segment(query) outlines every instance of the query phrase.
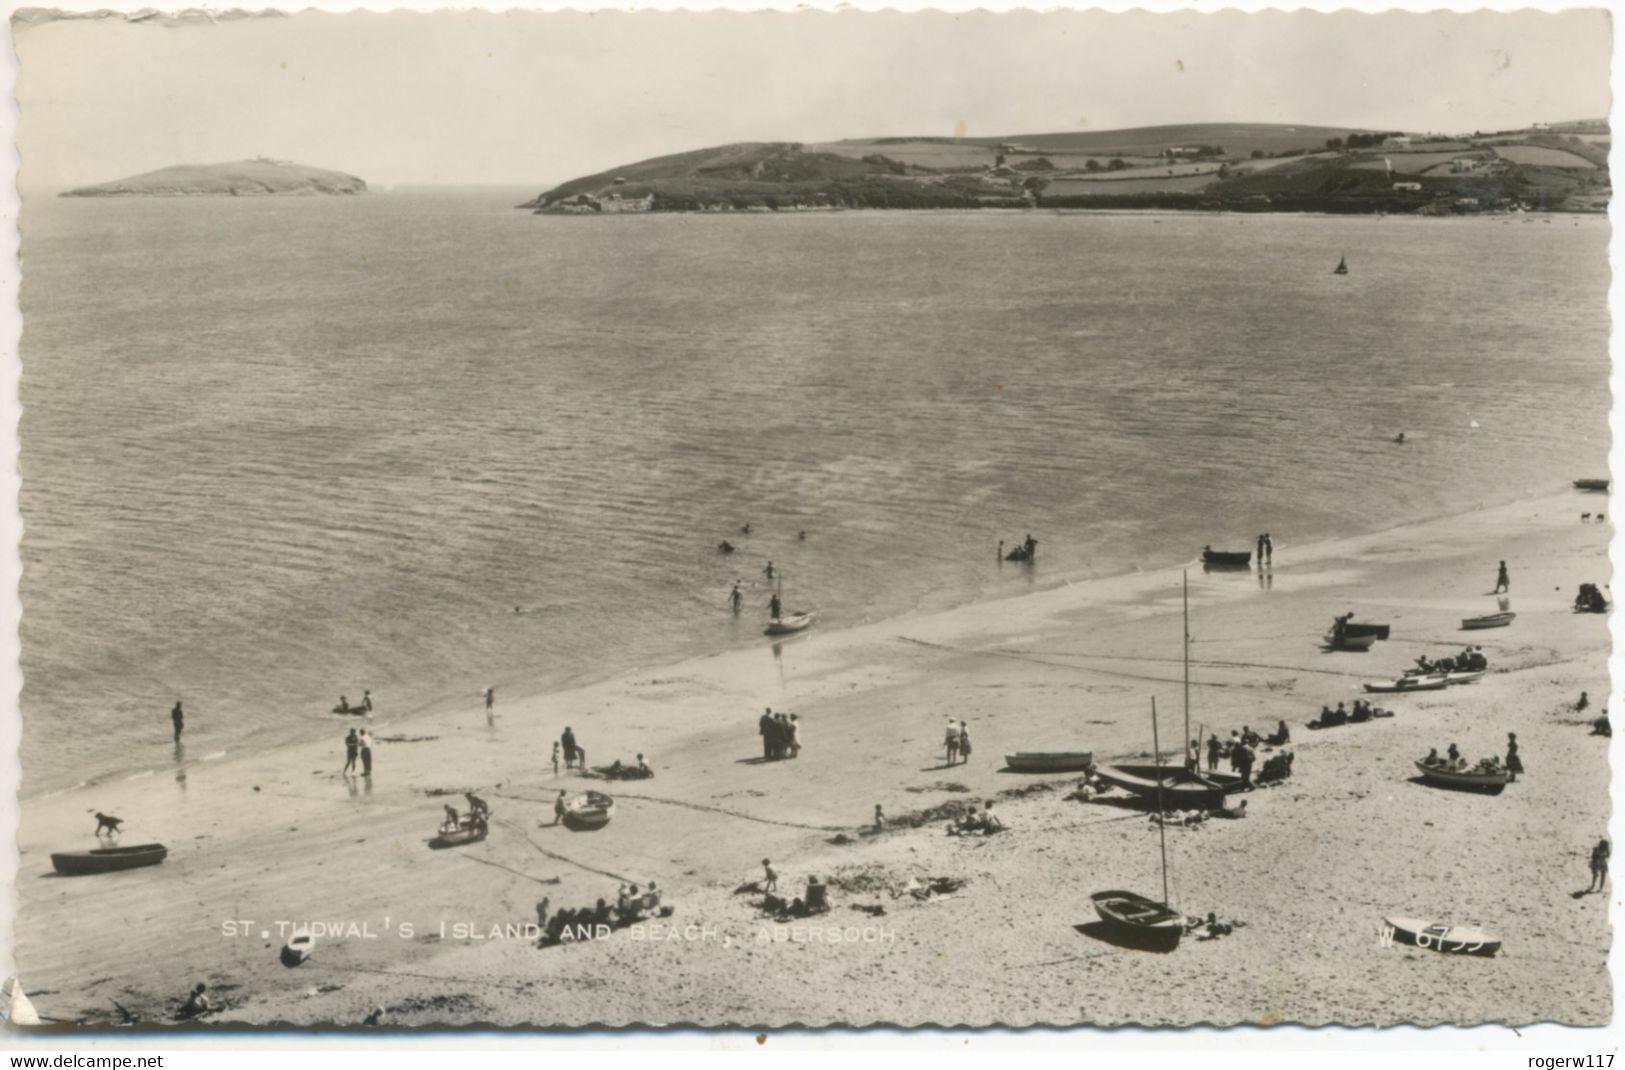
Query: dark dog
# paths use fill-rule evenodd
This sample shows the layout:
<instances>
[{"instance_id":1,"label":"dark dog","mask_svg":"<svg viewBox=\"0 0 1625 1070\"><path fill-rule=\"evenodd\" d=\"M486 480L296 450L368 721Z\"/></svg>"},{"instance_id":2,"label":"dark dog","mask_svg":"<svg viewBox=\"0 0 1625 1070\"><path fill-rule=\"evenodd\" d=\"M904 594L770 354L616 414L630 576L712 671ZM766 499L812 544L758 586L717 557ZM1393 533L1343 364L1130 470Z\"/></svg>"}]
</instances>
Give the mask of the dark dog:
<instances>
[{"instance_id":1,"label":"dark dog","mask_svg":"<svg viewBox=\"0 0 1625 1070\"><path fill-rule=\"evenodd\" d=\"M120 832L120 827L122 823L122 819L104 814L97 810L95 814L97 821L96 835L101 836L105 830L109 836L117 836Z\"/></svg>"}]
</instances>

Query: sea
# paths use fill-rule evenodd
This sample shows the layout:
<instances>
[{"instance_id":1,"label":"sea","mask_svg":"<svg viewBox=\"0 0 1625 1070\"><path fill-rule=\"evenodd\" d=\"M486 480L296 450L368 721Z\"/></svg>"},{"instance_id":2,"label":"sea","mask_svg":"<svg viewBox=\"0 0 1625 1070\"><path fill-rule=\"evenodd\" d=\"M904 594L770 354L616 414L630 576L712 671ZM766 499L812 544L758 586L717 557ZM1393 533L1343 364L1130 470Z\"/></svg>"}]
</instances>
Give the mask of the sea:
<instances>
[{"instance_id":1,"label":"sea","mask_svg":"<svg viewBox=\"0 0 1625 1070\"><path fill-rule=\"evenodd\" d=\"M1475 218L1008 211L545 217L514 208L535 190L439 188L375 192L354 198L24 199L22 232L22 756L25 798L170 762L170 705L184 699L192 754L225 754L342 733L330 707L369 688L383 718L555 689L691 657L760 643L770 589L830 629L1194 559L1203 545L1247 550L1267 530L1282 567L1296 545L1480 507L1608 474L1607 219L1518 215ZM1040 545L1034 566L999 565L995 550L1033 535ZM737 618L727 602L737 580L747 599Z\"/></svg>"}]
</instances>

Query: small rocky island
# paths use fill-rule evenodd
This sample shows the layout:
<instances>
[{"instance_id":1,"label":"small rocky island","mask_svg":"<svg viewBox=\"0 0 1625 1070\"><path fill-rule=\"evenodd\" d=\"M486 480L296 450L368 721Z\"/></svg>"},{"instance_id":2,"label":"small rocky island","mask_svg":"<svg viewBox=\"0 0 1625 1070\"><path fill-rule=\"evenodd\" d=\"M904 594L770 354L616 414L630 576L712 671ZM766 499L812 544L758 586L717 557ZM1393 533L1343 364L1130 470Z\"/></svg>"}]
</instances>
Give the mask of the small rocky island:
<instances>
[{"instance_id":1,"label":"small rocky island","mask_svg":"<svg viewBox=\"0 0 1625 1070\"><path fill-rule=\"evenodd\" d=\"M182 165L169 167L110 182L74 189L60 195L68 197L102 197L147 196L151 197L343 195L364 193L368 189L365 181L353 175L262 157L256 159L205 165Z\"/></svg>"}]
</instances>

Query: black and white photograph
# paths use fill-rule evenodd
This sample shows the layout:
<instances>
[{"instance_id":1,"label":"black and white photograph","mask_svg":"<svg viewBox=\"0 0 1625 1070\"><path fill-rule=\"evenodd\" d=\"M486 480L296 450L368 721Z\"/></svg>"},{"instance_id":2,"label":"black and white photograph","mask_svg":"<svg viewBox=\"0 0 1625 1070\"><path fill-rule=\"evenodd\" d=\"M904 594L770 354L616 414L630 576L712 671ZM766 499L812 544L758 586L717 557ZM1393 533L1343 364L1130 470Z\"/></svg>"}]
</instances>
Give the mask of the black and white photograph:
<instances>
[{"instance_id":1,"label":"black and white photograph","mask_svg":"<svg viewBox=\"0 0 1625 1070\"><path fill-rule=\"evenodd\" d=\"M22 1038L336 1028L359 1037L444 1030L953 1028L1607 1026L1612 1022L1610 268L1612 12L1602 7L1395 11L790 11L139 9L12 9L20 333L16 390L17 811L11 954L0 1009Z\"/></svg>"}]
</instances>

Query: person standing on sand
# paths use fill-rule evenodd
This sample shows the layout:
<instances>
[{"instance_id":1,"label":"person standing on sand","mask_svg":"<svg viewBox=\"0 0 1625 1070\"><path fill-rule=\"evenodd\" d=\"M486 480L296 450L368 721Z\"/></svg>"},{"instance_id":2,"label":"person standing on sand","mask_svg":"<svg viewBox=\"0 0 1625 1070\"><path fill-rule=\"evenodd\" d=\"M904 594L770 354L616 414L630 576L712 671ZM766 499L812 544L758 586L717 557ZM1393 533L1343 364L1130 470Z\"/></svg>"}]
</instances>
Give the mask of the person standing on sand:
<instances>
[{"instance_id":1,"label":"person standing on sand","mask_svg":"<svg viewBox=\"0 0 1625 1070\"><path fill-rule=\"evenodd\" d=\"M776 872L772 867L769 859L765 858L762 861L765 873L762 889L765 892L772 892L776 890L778 876Z\"/></svg>"},{"instance_id":2,"label":"person standing on sand","mask_svg":"<svg viewBox=\"0 0 1625 1070\"><path fill-rule=\"evenodd\" d=\"M1508 733L1508 740L1505 763L1510 775L1509 782L1515 781L1518 775L1524 771L1519 754L1516 733Z\"/></svg>"},{"instance_id":3,"label":"person standing on sand","mask_svg":"<svg viewBox=\"0 0 1625 1070\"><path fill-rule=\"evenodd\" d=\"M1510 587L1509 577L1506 563L1503 559L1499 564L1499 568L1494 593L1509 593Z\"/></svg>"},{"instance_id":4,"label":"person standing on sand","mask_svg":"<svg viewBox=\"0 0 1625 1070\"><path fill-rule=\"evenodd\" d=\"M556 825L560 824L566 812L566 807L565 802L567 793L563 790L560 790L554 805L555 820L553 824Z\"/></svg>"},{"instance_id":5,"label":"person standing on sand","mask_svg":"<svg viewBox=\"0 0 1625 1070\"><path fill-rule=\"evenodd\" d=\"M773 757L772 748L772 739L775 729L771 708L767 707L759 722L759 731L762 738L763 754L763 760L769 760Z\"/></svg>"},{"instance_id":6,"label":"person standing on sand","mask_svg":"<svg viewBox=\"0 0 1625 1070\"><path fill-rule=\"evenodd\" d=\"M788 730L787 739L791 758L797 758L802 747L798 715L790 714L787 729Z\"/></svg>"},{"instance_id":7,"label":"person standing on sand","mask_svg":"<svg viewBox=\"0 0 1625 1070\"><path fill-rule=\"evenodd\" d=\"M772 581L774 577L774 566L770 559L763 570L767 580Z\"/></svg>"},{"instance_id":8,"label":"person standing on sand","mask_svg":"<svg viewBox=\"0 0 1625 1070\"><path fill-rule=\"evenodd\" d=\"M876 804L874 811L874 818L873 831L877 834L883 830L885 818L881 804Z\"/></svg>"},{"instance_id":9,"label":"person standing on sand","mask_svg":"<svg viewBox=\"0 0 1625 1070\"><path fill-rule=\"evenodd\" d=\"M494 702L494 686L489 686L483 691L484 704L488 717L490 717Z\"/></svg>"},{"instance_id":10,"label":"person standing on sand","mask_svg":"<svg viewBox=\"0 0 1625 1070\"><path fill-rule=\"evenodd\" d=\"M561 736L562 749L566 768L572 768L576 760L578 748L572 728L568 725Z\"/></svg>"},{"instance_id":11,"label":"person standing on sand","mask_svg":"<svg viewBox=\"0 0 1625 1070\"><path fill-rule=\"evenodd\" d=\"M1001 562L1004 560L1004 540L999 540L996 556L996 561Z\"/></svg>"},{"instance_id":12,"label":"person standing on sand","mask_svg":"<svg viewBox=\"0 0 1625 1070\"><path fill-rule=\"evenodd\" d=\"M1252 787L1251 774L1254 762L1254 754L1251 748L1242 742L1237 748L1234 758L1237 771L1241 776L1243 787Z\"/></svg>"},{"instance_id":13,"label":"person standing on sand","mask_svg":"<svg viewBox=\"0 0 1625 1070\"><path fill-rule=\"evenodd\" d=\"M359 741L356 729L351 728L345 740L346 760L342 775L348 776L354 773L359 750Z\"/></svg>"},{"instance_id":14,"label":"person standing on sand","mask_svg":"<svg viewBox=\"0 0 1625 1070\"><path fill-rule=\"evenodd\" d=\"M959 723L959 741L958 743L961 762L967 762L971 753L971 743L966 722L962 720Z\"/></svg>"},{"instance_id":15,"label":"person standing on sand","mask_svg":"<svg viewBox=\"0 0 1625 1070\"><path fill-rule=\"evenodd\" d=\"M1273 554L1273 542L1270 533L1264 533L1263 538L1265 560L1272 564Z\"/></svg>"},{"instance_id":16,"label":"person standing on sand","mask_svg":"<svg viewBox=\"0 0 1625 1070\"><path fill-rule=\"evenodd\" d=\"M372 739L369 731L362 729L358 739L362 764L362 776L370 778L372 767L372 751L371 747Z\"/></svg>"},{"instance_id":17,"label":"person standing on sand","mask_svg":"<svg viewBox=\"0 0 1625 1070\"><path fill-rule=\"evenodd\" d=\"M946 764L950 766L956 764L959 748L959 734L957 724L950 718L947 722L945 738L946 758Z\"/></svg>"},{"instance_id":18,"label":"person standing on sand","mask_svg":"<svg viewBox=\"0 0 1625 1070\"><path fill-rule=\"evenodd\" d=\"M1261 534L1257 537L1256 544L1256 557L1258 566L1262 569L1265 563L1265 536Z\"/></svg>"},{"instance_id":19,"label":"person standing on sand","mask_svg":"<svg viewBox=\"0 0 1625 1070\"><path fill-rule=\"evenodd\" d=\"M179 743L184 727L184 718L181 700L177 700L171 712L174 741Z\"/></svg>"},{"instance_id":20,"label":"person standing on sand","mask_svg":"<svg viewBox=\"0 0 1625 1070\"><path fill-rule=\"evenodd\" d=\"M1609 841L1605 838L1598 841L1590 855L1591 885L1586 891L1590 892L1603 892L1606 886L1608 865L1611 851Z\"/></svg>"},{"instance_id":21,"label":"person standing on sand","mask_svg":"<svg viewBox=\"0 0 1625 1070\"><path fill-rule=\"evenodd\" d=\"M370 697L370 690L364 690L362 705L369 715L373 710L373 703Z\"/></svg>"},{"instance_id":22,"label":"person standing on sand","mask_svg":"<svg viewBox=\"0 0 1625 1070\"><path fill-rule=\"evenodd\" d=\"M1216 771L1222 751L1222 746L1216 734L1211 734L1207 746L1207 768L1209 772Z\"/></svg>"},{"instance_id":23,"label":"person standing on sand","mask_svg":"<svg viewBox=\"0 0 1625 1070\"><path fill-rule=\"evenodd\" d=\"M770 596L769 607L770 619L775 622L780 621L782 613L782 606L780 598L777 591Z\"/></svg>"}]
</instances>

